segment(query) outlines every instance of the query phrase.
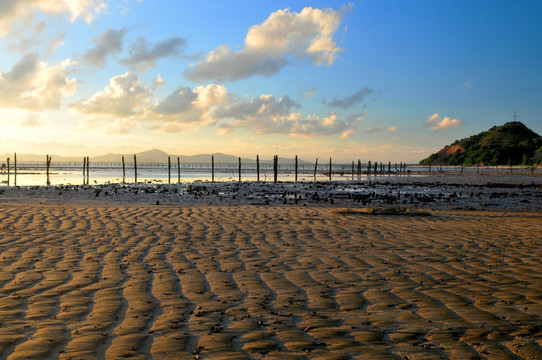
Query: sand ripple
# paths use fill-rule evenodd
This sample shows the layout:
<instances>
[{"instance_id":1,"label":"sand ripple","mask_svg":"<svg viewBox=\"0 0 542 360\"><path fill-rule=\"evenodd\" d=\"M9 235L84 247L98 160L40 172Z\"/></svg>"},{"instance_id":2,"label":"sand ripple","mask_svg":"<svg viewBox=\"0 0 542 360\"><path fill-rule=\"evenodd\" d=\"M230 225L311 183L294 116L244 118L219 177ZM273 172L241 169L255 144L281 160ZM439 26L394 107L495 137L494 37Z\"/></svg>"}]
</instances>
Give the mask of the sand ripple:
<instances>
[{"instance_id":1,"label":"sand ripple","mask_svg":"<svg viewBox=\"0 0 542 360\"><path fill-rule=\"evenodd\" d=\"M15 359L37 358L242 359L398 359L519 359L542 359L542 241L538 230L542 227L542 214L462 211L434 211L431 216L393 216L339 212L324 208L256 206L217 206L181 207L159 206L41 205L9 204L0 211L0 358Z\"/></svg>"}]
</instances>

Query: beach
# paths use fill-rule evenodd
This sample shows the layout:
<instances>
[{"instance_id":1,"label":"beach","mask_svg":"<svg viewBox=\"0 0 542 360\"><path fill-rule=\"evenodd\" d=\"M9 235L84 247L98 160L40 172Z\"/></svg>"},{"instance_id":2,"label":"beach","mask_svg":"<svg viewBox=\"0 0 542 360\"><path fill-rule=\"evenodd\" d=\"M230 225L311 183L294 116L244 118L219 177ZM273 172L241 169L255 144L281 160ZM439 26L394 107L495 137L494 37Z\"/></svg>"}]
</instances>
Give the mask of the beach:
<instances>
[{"instance_id":1,"label":"beach","mask_svg":"<svg viewBox=\"0 0 542 360\"><path fill-rule=\"evenodd\" d=\"M273 184L241 183L162 185L149 184L2 188L0 218L0 358L15 359L40 358L81 359L105 358L174 359L542 359L542 245L542 190L539 178L516 180L501 178L474 180L441 177L420 181L415 179L344 184L329 183Z\"/></svg>"}]
</instances>

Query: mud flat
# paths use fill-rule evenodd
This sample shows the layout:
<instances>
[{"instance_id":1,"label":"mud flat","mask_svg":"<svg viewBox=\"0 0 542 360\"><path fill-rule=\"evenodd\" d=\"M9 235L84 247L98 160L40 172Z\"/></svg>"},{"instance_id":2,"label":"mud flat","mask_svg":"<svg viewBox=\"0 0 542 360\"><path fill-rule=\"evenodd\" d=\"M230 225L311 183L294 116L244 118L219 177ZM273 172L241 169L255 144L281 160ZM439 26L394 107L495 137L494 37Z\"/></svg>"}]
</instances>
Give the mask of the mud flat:
<instances>
[{"instance_id":1,"label":"mud flat","mask_svg":"<svg viewBox=\"0 0 542 360\"><path fill-rule=\"evenodd\" d=\"M505 174L450 174L444 173L423 176L413 175L385 175L371 176L362 180L279 182L199 182L166 184L152 181L135 184L72 185L44 186L9 186L0 187L0 203L16 203L118 205L167 205L184 206L207 205L283 205L317 207L384 207L419 208L437 210L487 210L510 211L542 211L542 176L512 176Z\"/></svg>"},{"instance_id":2,"label":"mud flat","mask_svg":"<svg viewBox=\"0 0 542 360\"><path fill-rule=\"evenodd\" d=\"M536 359L542 358L542 212L534 210L454 210L423 208L388 208L368 212L368 206L295 205L290 197L285 205L230 205L174 205L113 202L101 203L69 196L62 202L57 190L55 197L25 195L14 202L3 197L0 214L0 358L15 359L38 358L85 359L99 358L178 359ZM39 193L42 189L17 189Z\"/></svg>"}]
</instances>

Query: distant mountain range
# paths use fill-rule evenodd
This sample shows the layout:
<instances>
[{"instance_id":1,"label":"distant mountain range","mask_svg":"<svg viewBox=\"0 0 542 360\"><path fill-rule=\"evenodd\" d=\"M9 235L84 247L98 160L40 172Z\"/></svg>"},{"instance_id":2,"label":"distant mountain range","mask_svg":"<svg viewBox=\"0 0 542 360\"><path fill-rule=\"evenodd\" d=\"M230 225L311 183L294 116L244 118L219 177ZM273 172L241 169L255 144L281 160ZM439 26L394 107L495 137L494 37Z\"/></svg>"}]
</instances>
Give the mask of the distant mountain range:
<instances>
[{"instance_id":1,"label":"distant mountain range","mask_svg":"<svg viewBox=\"0 0 542 360\"><path fill-rule=\"evenodd\" d=\"M456 141L437 152L422 160L419 164L426 165L432 164L439 165L462 165L467 166L476 164L493 166L496 165L535 165L542 164L542 137L528 128L520 122L509 122L501 126L495 126L487 131Z\"/></svg>"},{"instance_id":2,"label":"distant mountain range","mask_svg":"<svg viewBox=\"0 0 542 360\"><path fill-rule=\"evenodd\" d=\"M170 156L172 163L176 164L178 156L182 163L195 163L210 164L213 155L215 163L238 163L238 158L237 156L220 153L192 155L173 155L157 149L145 151L133 154L117 154L111 153L98 156L90 157L90 162L99 163L119 163L124 155L125 162L129 163L133 162L133 156L136 155L138 163L167 163ZM26 154L17 154L17 162L45 162L46 155ZM50 155L53 162L83 162L83 157L68 156ZM279 157L279 164L294 164L296 159L290 158L285 158ZM256 158L241 158L242 164L256 164ZM0 160L3 163L9 157L13 163L14 154L2 154ZM272 164L274 159L264 159L260 158L260 164ZM311 162L298 159L298 164L310 164Z\"/></svg>"}]
</instances>

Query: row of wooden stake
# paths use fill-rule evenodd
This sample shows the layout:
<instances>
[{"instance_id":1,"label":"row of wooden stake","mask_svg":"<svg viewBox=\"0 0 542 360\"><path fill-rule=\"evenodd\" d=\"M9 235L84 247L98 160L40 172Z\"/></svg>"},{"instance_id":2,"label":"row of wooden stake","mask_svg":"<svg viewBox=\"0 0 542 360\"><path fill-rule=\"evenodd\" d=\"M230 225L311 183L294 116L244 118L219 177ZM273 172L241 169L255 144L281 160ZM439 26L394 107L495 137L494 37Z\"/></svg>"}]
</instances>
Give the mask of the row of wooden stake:
<instances>
[{"instance_id":1,"label":"row of wooden stake","mask_svg":"<svg viewBox=\"0 0 542 360\"><path fill-rule=\"evenodd\" d=\"M83 184L89 185L90 177L90 158L87 156L83 158ZM273 159L273 179L275 183L278 182L279 158L276 154ZM50 186L50 179L51 157L46 154L46 166L47 186ZM374 162L374 171L370 160L367 166L367 175L371 175L372 170L376 175L378 172L378 162ZM211 159L211 181L215 182L215 164L214 157L212 154ZM137 183L137 177L138 173L137 166L137 156L133 155L134 173L134 182ZM171 183L172 167L171 157L168 157L168 183ZM122 182L125 183L126 177L126 170L125 157L122 155L122 168L123 178ZM180 157L177 157L177 180L180 184L181 176L180 172L181 166ZM242 167L241 156L238 159L238 170L239 182L242 182ZM258 154L256 160L257 181L260 182L260 160ZM295 179L296 183L298 180L298 158L296 154L294 167ZM14 161L15 187L17 184L17 156L15 152L14 157ZM360 178L362 174L362 163L358 158L357 169L357 174ZM8 178L7 183L10 184L10 159L8 156L7 161L7 172ZM329 158L329 170L328 174L330 182L332 178L332 158ZM318 165L318 158L316 158L314 170L314 180L316 180ZM400 163L399 171L402 172L406 171L406 163ZM355 172L355 164L352 160L352 180L354 180ZM385 172L385 166L381 161L380 166L380 173ZM388 164L388 173L391 173L391 161ZM395 171L398 170L397 164L395 164Z\"/></svg>"}]
</instances>

